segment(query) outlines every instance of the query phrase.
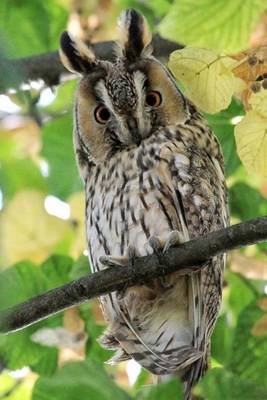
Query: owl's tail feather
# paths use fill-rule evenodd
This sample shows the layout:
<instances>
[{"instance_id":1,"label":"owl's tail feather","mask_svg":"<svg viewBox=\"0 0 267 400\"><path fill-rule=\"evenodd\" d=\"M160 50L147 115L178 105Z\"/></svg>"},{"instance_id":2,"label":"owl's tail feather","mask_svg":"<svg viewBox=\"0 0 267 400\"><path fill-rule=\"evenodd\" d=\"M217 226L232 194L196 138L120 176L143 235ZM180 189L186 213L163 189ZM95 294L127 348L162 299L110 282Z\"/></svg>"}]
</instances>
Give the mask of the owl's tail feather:
<instances>
[{"instance_id":1,"label":"owl's tail feather","mask_svg":"<svg viewBox=\"0 0 267 400\"><path fill-rule=\"evenodd\" d=\"M205 373L208 368L209 354L205 352L204 356L193 364L190 369L182 378L182 379L184 383L184 400L191 400L191 393L192 389L197 383Z\"/></svg>"}]
</instances>

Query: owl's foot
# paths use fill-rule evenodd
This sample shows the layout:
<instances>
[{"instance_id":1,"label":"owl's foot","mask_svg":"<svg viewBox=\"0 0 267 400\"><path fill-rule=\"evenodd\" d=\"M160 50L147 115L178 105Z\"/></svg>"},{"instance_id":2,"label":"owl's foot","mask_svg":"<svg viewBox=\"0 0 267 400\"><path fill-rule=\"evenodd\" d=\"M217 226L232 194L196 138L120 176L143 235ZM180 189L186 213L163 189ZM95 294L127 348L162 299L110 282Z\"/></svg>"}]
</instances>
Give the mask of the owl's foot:
<instances>
[{"instance_id":1,"label":"owl's foot","mask_svg":"<svg viewBox=\"0 0 267 400\"><path fill-rule=\"evenodd\" d=\"M184 236L179 231L175 230L173 231L171 231L167 239L163 248L163 253L167 252L169 249L170 248L175 246L184 242Z\"/></svg>"},{"instance_id":2,"label":"owl's foot","mask_svg":"<svg viewBox=\"0 0 267 400\"><path fill-rule=\"evenodd\" d=\"M128 246L127 254L123 256L100 256L99 258L99 262L103 265L109 268L112 267L125 266L129 265L133 265L136 257L136 253L134 248L132 246Z\"/></svg>"},{"instance_id":3,"label":"owl's foot","mask_svg":"<svg viewBox=\"0 0 267 400\"><path fill-rule=\"evenodd\" d=\"M169 248L181 243L184 241L182 234L178 231L177 230L170 232L170 233L166 241L164 241L157 236L151 236L148 240L148 242L153 251L157 256L161 264L164 264L162 258L164 254ZM172 287L172 283L171 285L168 277L164 276L159 278L159 280L162 286L166 289Z\"/></svg>"}]
</instances>

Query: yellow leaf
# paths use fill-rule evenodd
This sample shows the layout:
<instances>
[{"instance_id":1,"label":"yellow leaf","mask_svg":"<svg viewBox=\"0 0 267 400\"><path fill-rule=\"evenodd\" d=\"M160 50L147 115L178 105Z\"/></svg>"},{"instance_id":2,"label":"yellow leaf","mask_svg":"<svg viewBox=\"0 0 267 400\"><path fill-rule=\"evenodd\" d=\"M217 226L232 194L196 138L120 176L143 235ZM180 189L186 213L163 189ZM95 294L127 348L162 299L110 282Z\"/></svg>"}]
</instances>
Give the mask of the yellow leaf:
<instances>
[{"instance_id":1,"label":"yellow leaf","mask_svg":"<svg viewBox=\"0 0 267 400\"><path fill-rule=\"evenodd\" d=\"M237 62L229 57L219 55L212 50L186 47L186 48L173 52L170 57L169 67L174 75L185 87L186 94L193 103L202 110L212 114L228 107L231 101L232 96L235 91L239 91L243 85L242 81L234 76L232 69Z\"/></svg>"},{"instance_id":2,"label":"yellow leaf","mask_svg":"<svg viewBox=\"0 0 267 400\"><path fill-rule=\"evenodd\" d=\"M248 112L238 125L236 125L235 130L235 134L237 149L238 154L242 162L246 168L250 172L254 172L261 175L267 176L267 116L265 117L253 109L252 111Z\"/></svg>"},{"instance_id":3,"label":"yellow leaf","mask_svg":"<svg viewBox=\"0 0 267 400\"><path fill-rule=\"evenodd\" d=\"M263 88L261 91L256 93L252 93L250 98L249 101L250 105L251 105L253 110L257 111L262 116L265 118L267 118L267 90L263 90Z\"/></svg>"},{"instance_id":4,"label":"yellow leaf","mask_svg":"<svg viewBox=\"0 0 267 400\"><path fill-rule=\"evenodd\" d=\"M73 223L75 230L75 237L72 244L70 251L70 255L75 258L79 257L87 247L86 243L85 232L85 205L84 192L78 192L71 195L68 200L71 209L71 213L70 217Z\"/></svg>"},{"instance_id":5,"label":"yellow leaf","mask_svg":"<svg viewBox=\"0 0 267 400\"><path fill-rule=\"evenodd\" d=\"M25 259L31 260L35 262L40 262L45 259L63 236L65 231L68 226L68 222L47 214L44 208L44 195L40 192L32 190L24 190L17 193L9 203L5 207L1 217L1 233L2 237L1 244L5 261L9 264L14 263L20 260Z\"/></svg>"}]
</instances>

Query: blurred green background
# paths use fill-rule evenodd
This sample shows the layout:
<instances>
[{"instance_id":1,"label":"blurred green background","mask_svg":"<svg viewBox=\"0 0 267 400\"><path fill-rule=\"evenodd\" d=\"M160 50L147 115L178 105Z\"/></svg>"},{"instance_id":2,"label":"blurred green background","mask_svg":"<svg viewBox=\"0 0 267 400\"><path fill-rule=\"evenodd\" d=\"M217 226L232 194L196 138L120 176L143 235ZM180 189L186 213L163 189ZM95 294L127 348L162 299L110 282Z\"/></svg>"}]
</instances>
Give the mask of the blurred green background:
<instances>
[{"instance_id":1,"label":"blurred green background","mask_svg":"<svg viewBox=\"0 0 267 400\"><path fill-rule=\"evenodd\" d=\"M72 107L77 80L66 75L59 85L50 87L40 80L9 88L0 94L0 251L0 308L4 309L42 292L89 273L84 234L84 200L82 186L74 160L72 141ZM251 46L267 45L266 1L257 0L231 1L213 0L139 0L0 0L0 88L7 87L10 71L5 70L5 57L19 58L57 50L60 33L66 29L85 40L95 41L116 39L116 20L121 10L128 7L137 8L145 14L153 31L186 45L200 46L222 50L229 54L241 51ZM174 382L154 387L152 377L133 362L114 367L103 364L113 354L101 348L96 340L105 327L97 301L93 301L80 307L52 317L31 327L8 336L0 336L0 399L17 400L158 399L181 399L181 388ZM267 399L267 243L248 247L229 254L223 293L223 304L212 342L212 368L194 391L202 398L215 400ZM207 118L221 142L225 158L232 223L267 214L267 178L248 174L241 164L236 152L233 128L244 114L243 105L235 98L228 109Z\"/></svg>"}]
</instances>

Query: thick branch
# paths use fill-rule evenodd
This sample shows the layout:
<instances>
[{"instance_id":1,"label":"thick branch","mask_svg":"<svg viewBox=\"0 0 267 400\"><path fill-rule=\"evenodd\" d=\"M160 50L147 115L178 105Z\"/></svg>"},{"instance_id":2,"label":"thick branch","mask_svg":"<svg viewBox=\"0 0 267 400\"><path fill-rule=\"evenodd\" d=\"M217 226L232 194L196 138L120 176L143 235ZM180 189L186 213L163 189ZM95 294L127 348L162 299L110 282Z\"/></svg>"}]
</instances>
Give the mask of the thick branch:
<instances>
[{"instance_id":1,"label":"thick branch","mask_svg":"<svg viewBox=\"0 0 267 400\"><path fill-rule=\"evenodd\" d=\"M214 256L239 247L267 240L267 216L229 227L192 240L169 250L159 259L155 254L148 256L136 259L133 266L121 267L115 267L83 277L78 280L65 285L35 297L21 304L4 311L0 312L0 332L5 333L17 330L27 326L47 317L55 313L83 302L89 299L115 291L120 290L125 287L144 283L154 278L168 274L175 271L192 272L200 268L199 266L209 259Z\"/></svg>"},{"instance_id":2,"label":"thick branch","mask_svg":"<svg viewBox=\"0 0 267 400\"><path fill-rule=\"evenodd\" d=\"M59 58L58 52L50 52L45 54L33 56L25 58L9 60L0 57L0 77L2 76L3 80L0 79L0 91L3 91L13 86L17 86L22 83L31 80L36 80L40 79L44 80L47 85L54 85L59 83L61 74L66 72ZM158 35L153 36L153 45L155 57L166 60L170 53L175 50L184 47L178 44L162 38ZM114 41L105 41L92 44L91 45L97 57L101 59L110 60L114 59Z\"/></svg>"}]
</instances>

